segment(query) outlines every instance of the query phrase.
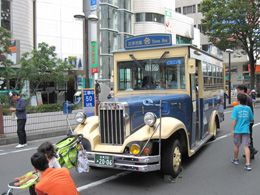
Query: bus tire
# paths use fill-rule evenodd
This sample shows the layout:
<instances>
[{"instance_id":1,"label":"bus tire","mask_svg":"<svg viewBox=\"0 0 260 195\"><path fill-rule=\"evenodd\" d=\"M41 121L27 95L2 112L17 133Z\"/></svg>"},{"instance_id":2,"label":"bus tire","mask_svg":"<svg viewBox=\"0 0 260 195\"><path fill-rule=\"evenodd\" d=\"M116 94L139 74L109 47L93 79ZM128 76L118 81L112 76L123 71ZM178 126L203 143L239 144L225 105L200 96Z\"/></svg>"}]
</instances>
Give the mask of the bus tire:
<instances>
[{"instance_id":1,"label":"bus tire","mask_svg":"<svg viewBox=\"0 0 260 195\"><path fill-rule=\"evenodd\" d=\"M172 142L165 143L164 151L162 153L162 171L164 175L170 175L174 178L176 178L179 174L180 173L182 168L181 166L182 160L182 156L181 147L180 143L178 139L176 139Z\"/></svg>"}]
</instances>

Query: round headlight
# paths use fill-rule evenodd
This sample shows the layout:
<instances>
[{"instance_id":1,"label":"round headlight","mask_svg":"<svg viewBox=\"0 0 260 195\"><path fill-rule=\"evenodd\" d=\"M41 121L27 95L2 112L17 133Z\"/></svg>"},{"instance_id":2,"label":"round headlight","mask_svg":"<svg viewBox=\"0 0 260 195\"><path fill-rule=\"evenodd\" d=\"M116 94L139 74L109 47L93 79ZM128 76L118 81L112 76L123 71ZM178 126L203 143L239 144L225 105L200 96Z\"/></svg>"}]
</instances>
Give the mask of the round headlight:
<instances>
[{"instance_id":1,"label":"round headlight","mask_svg":"<svg viewBox=\"0 0 260 195\"><path fill-rule=\"evenodd\" d=\"M144 122L146 125L153 126L155 123L157 119L157 117L154 113L150 112L147 112L144 117Z\"/></svg>"},{"instance_id":2,"label":"round headlight","mask_svg":"<svg viewBox=\"0 0 260 195\"><path fill-rule=\"evenodd\" d=\"M132 144L130 148L130 152L134 155L138 155L140 152L140 146L137 144Z\"/></svg>"},{"instance_id":3,"label":"round headlight","mask_svg":"<svg viewBox=\"0 0 260 195\"><path fill-rule=\"evenodd\" d=\"M86 120L87 117L85 113L83 112L78 112L75 116L76 122L81 124L82 123Z\"/></svg>"}]
</instances>

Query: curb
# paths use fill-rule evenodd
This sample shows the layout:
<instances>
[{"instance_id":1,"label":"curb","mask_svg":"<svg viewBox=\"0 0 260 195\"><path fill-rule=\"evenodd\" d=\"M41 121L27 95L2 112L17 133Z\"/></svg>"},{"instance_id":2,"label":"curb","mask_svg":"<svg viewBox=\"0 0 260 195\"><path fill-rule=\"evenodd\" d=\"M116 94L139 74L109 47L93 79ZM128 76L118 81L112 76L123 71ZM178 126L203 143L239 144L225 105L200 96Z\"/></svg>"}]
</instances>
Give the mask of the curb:
<instances>
[{"instance_id":1,"label":"curb","mask_svg":"<svg viewBox=\"0 0 260 195\"><path fill-rule=\"evenodd\" d=\"M64 135L67 135L67 129L65 130L60 130L52 132L44 132L32 134L27 134L27 141L32 141L34 140L47 138L52 137ZM9 144L18 143L18 136L14 134L14 135L7 136L3 135L0 135L0 145L5 145Z\"/></svg>"}]
</instances>

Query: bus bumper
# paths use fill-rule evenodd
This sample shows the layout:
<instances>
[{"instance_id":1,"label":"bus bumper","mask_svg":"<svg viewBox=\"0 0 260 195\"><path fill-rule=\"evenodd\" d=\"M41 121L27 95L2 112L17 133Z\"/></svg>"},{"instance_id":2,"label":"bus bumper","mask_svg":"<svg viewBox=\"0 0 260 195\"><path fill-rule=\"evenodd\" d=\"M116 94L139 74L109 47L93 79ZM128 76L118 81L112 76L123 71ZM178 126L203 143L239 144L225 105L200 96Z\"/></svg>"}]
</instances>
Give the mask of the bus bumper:
<instances>
[{"instance_id":1,"label":"bus bumper","mask_svg":"<svg viewBox=\"0 0 260 195\"><path fill-rule=\"evenodd\" d=\"M139 156L125 155L119 154L103 153L91 152L87 152L88 162L89 160L89 165L93 167L99 167L116 169L132 171L143 172L147 172L160 170L160 157L159 155L153 156ZM112 164L108 165L101 163L102 164L97 163L97 158L101 158L102 157L112 159L111 161L113 162Z\"/></svg>"}]
</instances>

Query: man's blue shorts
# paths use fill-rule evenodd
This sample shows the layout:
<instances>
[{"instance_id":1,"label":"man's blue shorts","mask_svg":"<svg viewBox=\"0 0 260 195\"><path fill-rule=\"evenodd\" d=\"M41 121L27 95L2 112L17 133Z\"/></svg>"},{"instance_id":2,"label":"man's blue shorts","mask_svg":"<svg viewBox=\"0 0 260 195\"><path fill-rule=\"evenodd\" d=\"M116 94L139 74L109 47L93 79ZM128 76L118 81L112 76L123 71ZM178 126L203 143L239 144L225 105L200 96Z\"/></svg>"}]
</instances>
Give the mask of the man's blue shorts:
<instances>
[{"instance_id":1,"label":"man's blue shorts","mask_svg":"<svg viewBox=\"0 0 260 195\"><path fill-rule=\"evenodd\" d=\"M233 139L234 145L237 146L241 146L241 144L244 146L250 146L251 141L250 138L250 134L246 133L238 134L235 133Z\"/></svg>"}]
</instances>

